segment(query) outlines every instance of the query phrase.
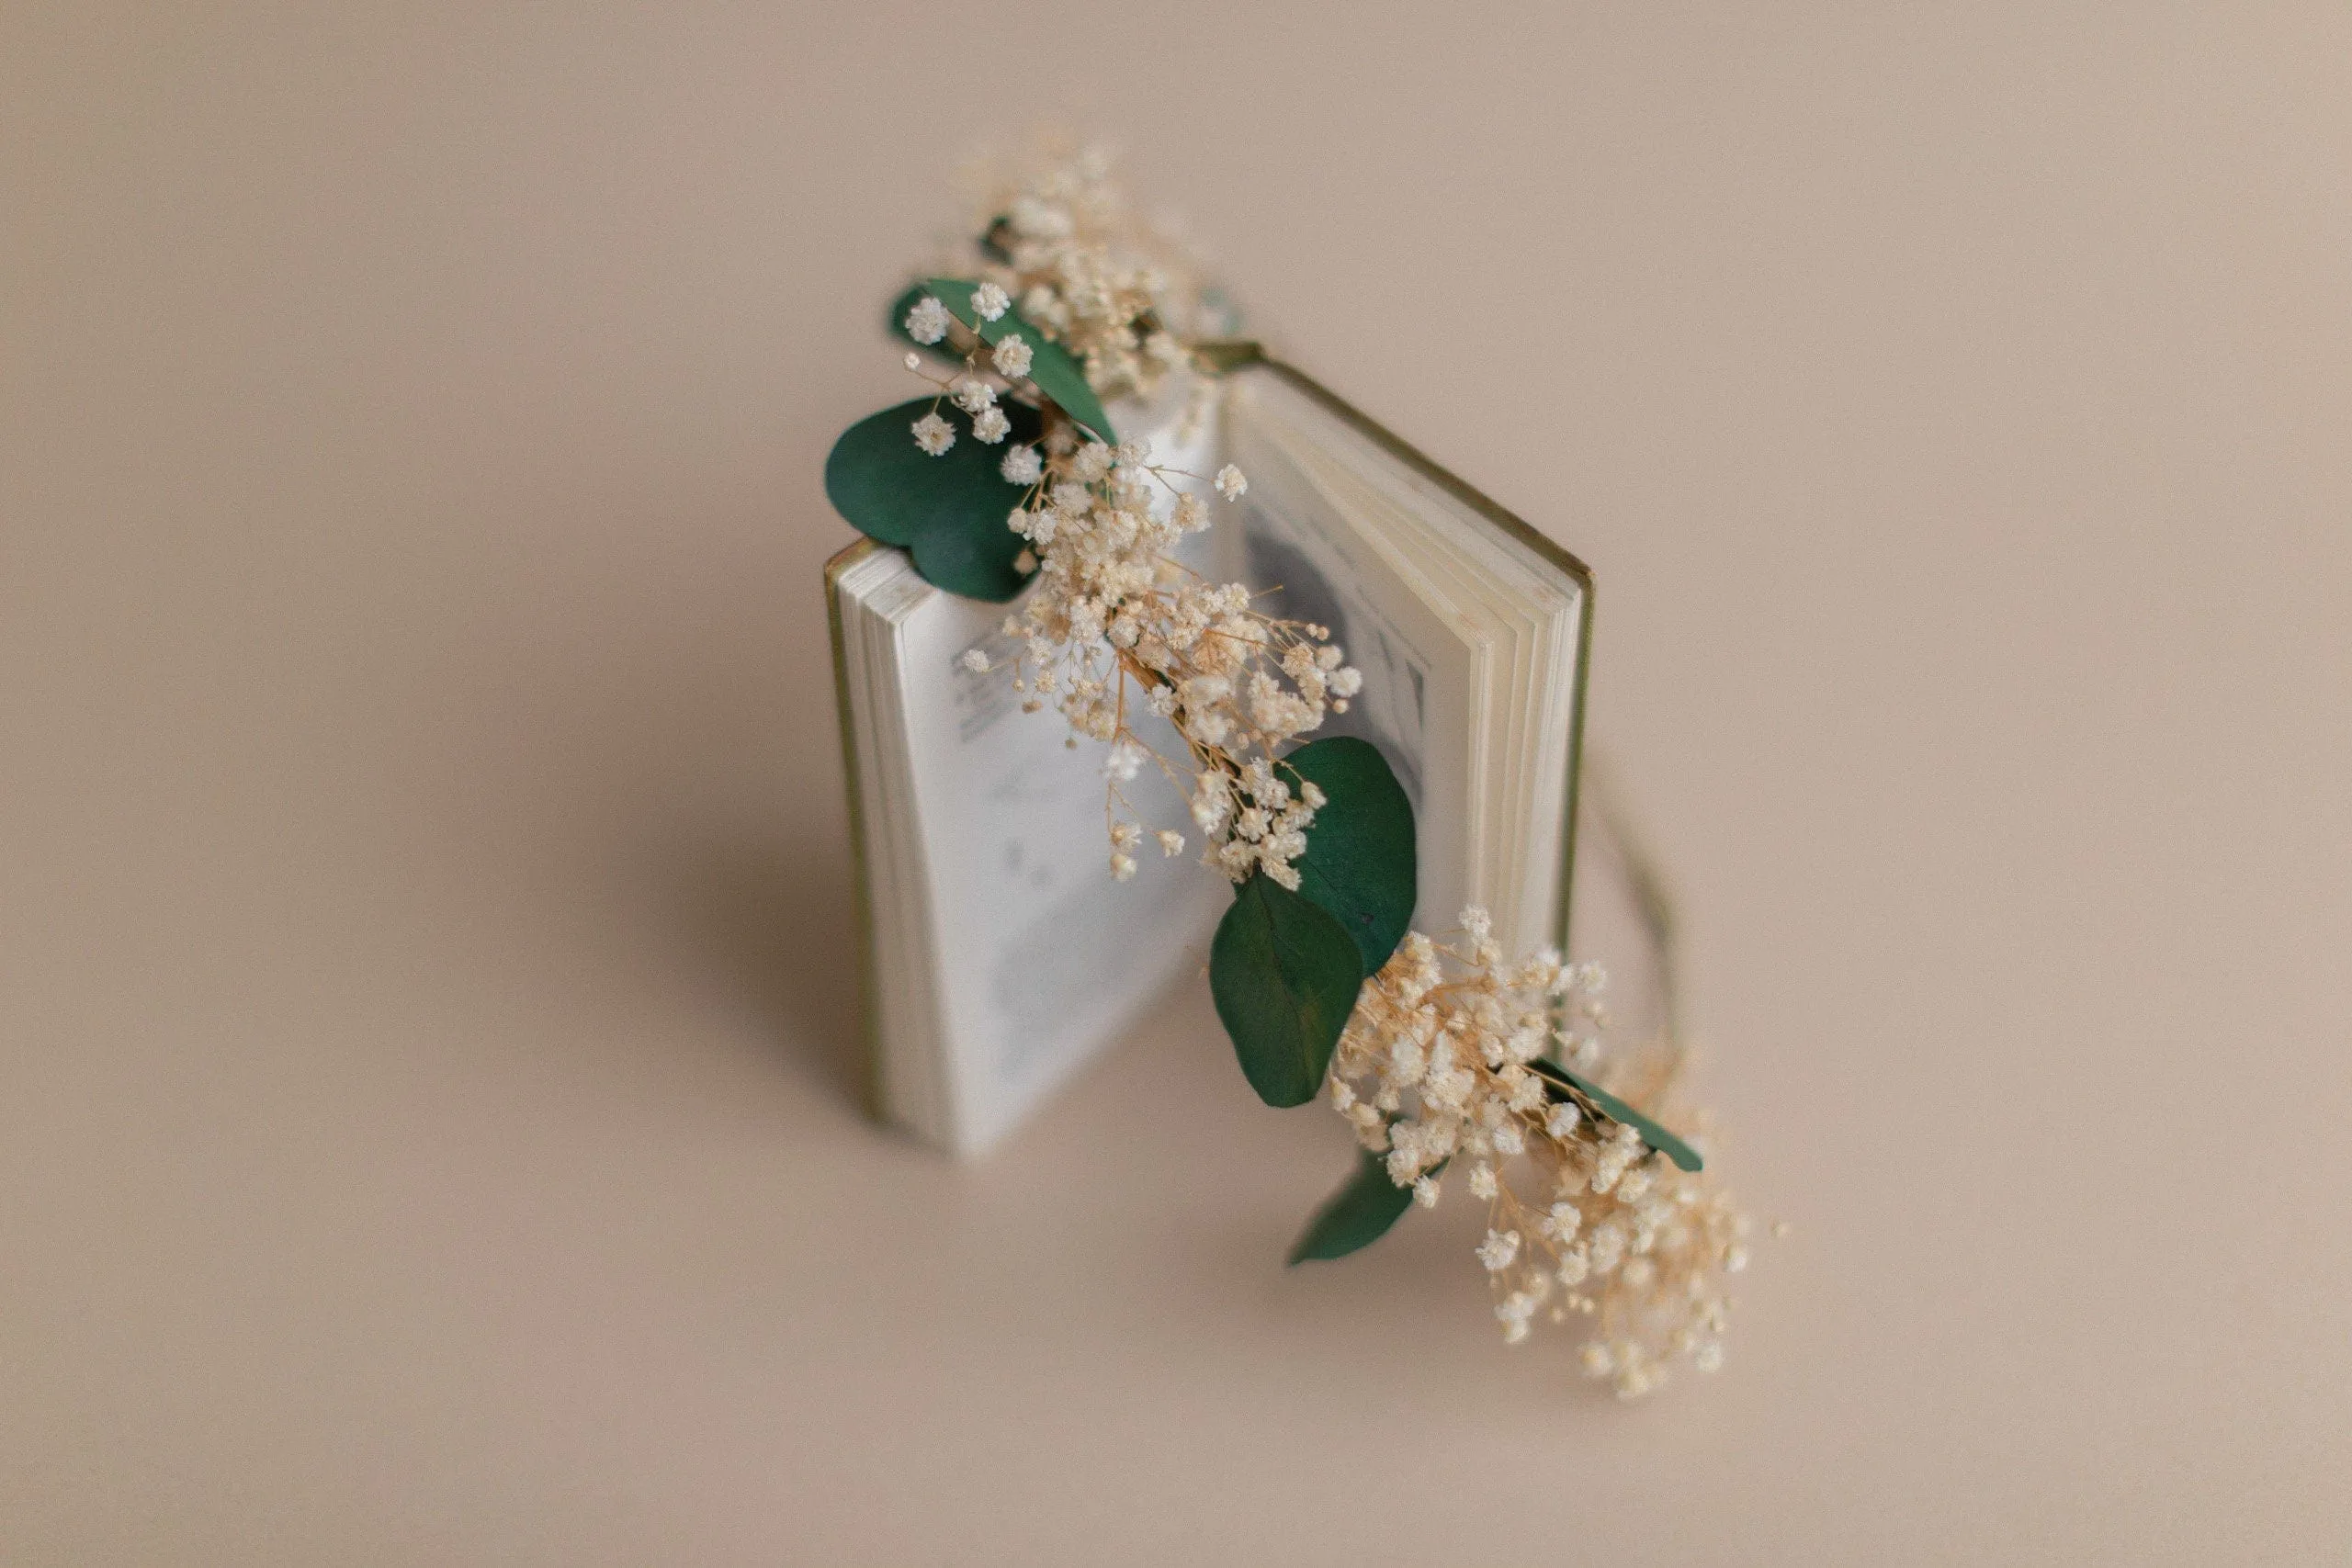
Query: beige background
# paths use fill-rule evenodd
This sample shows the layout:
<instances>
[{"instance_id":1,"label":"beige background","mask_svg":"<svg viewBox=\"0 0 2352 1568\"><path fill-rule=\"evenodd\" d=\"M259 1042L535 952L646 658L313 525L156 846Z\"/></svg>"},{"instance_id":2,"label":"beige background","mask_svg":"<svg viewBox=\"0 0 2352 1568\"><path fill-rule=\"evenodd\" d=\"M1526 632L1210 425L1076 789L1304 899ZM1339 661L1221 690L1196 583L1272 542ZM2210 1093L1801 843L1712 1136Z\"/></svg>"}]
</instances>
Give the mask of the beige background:
<instances>
[{"instance_id":1,"label":"beige background","mask_svg":"<svg viewBox=\"0 0 2352 1568\"><path fill-rule=\"evenodd\" d=\"M2340 5L1000 7L24 5L0 23L0 1558L12 1563L2315 1562L2352 1551L2346 994L2352 925L2352 682L2340 600L2352 584L2352 18ZM1336 1119L1257 1108L1192 990L989 1163L959 1170L862 1122L853 1107L847 861L816 571L845 536L817 481L831 435L899 389L874 321L884 291L953 209L943 174L960 151L1049 113L1116 130L1137 186L1183 210L1290 353L1589 558L1600 577L1596 721L1680 872L1726 1172L1760 1212L1797 1225L1749 1274L1728 1370L1629 1410L1589 1393L1556 1340L1505 1351L1487 1319L1464 1212L1441 1212L1348 1266L1285 1274L1278 1255L1345 1157Z\"/></svg>"}]
</instances>

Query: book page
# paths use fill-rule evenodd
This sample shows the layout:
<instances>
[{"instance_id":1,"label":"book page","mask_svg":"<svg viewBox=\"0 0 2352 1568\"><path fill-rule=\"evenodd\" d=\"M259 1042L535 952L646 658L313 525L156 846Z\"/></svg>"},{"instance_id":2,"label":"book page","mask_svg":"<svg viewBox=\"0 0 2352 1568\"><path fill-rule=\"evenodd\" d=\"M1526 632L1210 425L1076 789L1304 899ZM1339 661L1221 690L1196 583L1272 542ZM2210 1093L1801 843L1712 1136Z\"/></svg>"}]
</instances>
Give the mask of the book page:
<instances>
[{"instance_id":1,"label":"book page","mask_svg":"<svg viewBox=\"0 0 2352 1568\"><path fill-rule=\"evenodd\" d=\"M1254 572L1298 573L1307 589L1282 598L1308 614L1351 616L1341 645L1366 674L1363 711L1333 721L1398 752L1391 758L1415 804L1420 837L1424 929L1444 930L1463 903L1485 906L1513 949L1559 942L1565 918L1565 813L1579 716L1582 567L1289 368L1269 362L1262 372L1239 376L1229 401L1232 446L1266 496L1263 519L1253 516ZM1430 771L1440 760L1459 769L1459 794ZM1396 693L1374 691L1384 677L1401 684ZM1351 624L1360 610L1371 614L1366 631ZM1399 694L1418 700L1400 712Z\"/></svg>"},{"instance_id":2,"label":"book page","mask_svg":"<svg viewBox=\"0 0 2352 1568\"><path fill-rule=\"evenodd\" d=\"M1198 864L1200 846L1182 789L1150 764L1121 787L1127 820L1183 832L1192 841L1178 857L1164 858L1148 836L1135 852L1137 874L1124 884L1111 875L1104 742L1071 739L1068 723L1053 706L1024 715L1012 679L1022 644L1001 630L1020 604L985 604L934 591L899 626L898 654L913 786L934 920L935 988L957 1147L980 1149L1132 1021L1174 976L1204 964L1207 934L1230 897L1230 883ZM1214 429L1185 418L1191 384L1175 377L1157 406L1119 408L1120 429L1151 443L1154 461L1197 472L1207 468ZM1129 724L1142 743L1167 757L1183 758L1183 743L1137 704ZM1182 554L1204 569L1211 541L1195 537ZM987 656L990 670L974 672L961 662L975 649Z\"/></svg>"},{"instance_id":3,"label":"book page","mask_svg":"<svg viewBox=\"0 0 2352 1568\"><path fill-rule=\"evenodd\" d=\"M1006 609L935 594L903 628L903 661L915 787L938 922L936 948L954 1098L963 1111L958 1142L982 1145L1135 1013L1176 969L1199 961L1191 941L1219 886L1191 860L1141 852L1136 876L1122 885L1109 874L1102 744L1067 745L1068 727L1057 712L1021 713L1008 669L1016 648L1000 630ZM1148 768L1124 789L1148 825L1189 825L1183 797ZM984 674L961 667L962 654L977 647L997 668Z\"/></svg>"},{"instance_id":4,"label":"book page","mask_svg":"<svg viewBox=\"0 0 2352 1568\"><path fill-rule=\"evenodd\" d=\"M1227 453L1249 476L1250 487L1238 504L1242 543L1240 569L1267 614L1323 624L1364 677L1363 691L1344 715L1331 715L1306 741L1329 735L1352 735L1379 746L1413 805L1418 830L1419 897L1415 924L1424 930L1450 930L1470 892L1473 761L1480 753L1471 694L1476 651L1427 604L1389 559L1369 544L1261 427L1245 417L1228 420ZM1247 397L1246 384L1234 389L1236 400Z\"/></svg>"}]
</instances>

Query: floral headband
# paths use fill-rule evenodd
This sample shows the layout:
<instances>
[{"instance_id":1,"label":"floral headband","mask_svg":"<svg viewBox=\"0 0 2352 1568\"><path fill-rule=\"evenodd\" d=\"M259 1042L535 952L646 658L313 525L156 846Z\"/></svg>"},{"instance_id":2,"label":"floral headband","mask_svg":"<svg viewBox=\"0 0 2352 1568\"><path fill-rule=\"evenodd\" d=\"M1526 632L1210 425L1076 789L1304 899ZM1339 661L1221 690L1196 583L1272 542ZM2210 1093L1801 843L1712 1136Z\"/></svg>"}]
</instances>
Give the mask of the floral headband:
<instances>
[{"instance_id":1,"label":"floral headband","mask_svg":"<svg viewBox=\"0 0 2352 1568\"><path fill-rule=\"evenodd\" d=\"M967 265L912 285L891 306L890 323L929 392L853 424L831 451L825 479L831 502L863 534L907 550L921 576L951 594L1016 605L1001 627L1019 651L998 664L975 649L966 667L1007 681L1024 712L1057 711L1074 745L1103 745L1108 875L1125 882L1144 854L1193 855L1234 888L1210 949L1209 987L1246 1079L1266 1103L1288 1108L1325 1097L1360 1143L1359 1168L1307 1224L1290 1261L1339 1258L1374 1242L1412 1206L1434 1207L1453 1174L1489 1214L1477 1248L1507 1342L1522 1341L1538 1320L1582 1328L1581 1366L1629 1398L1648 1391L1678 1359L1708 1371L1722 1364L1731 1276L1747 1264L1749 1222L1703 1172L1700 1148L1662 1123L1672 1069L1635 1083L1608 1049L1602 972L1554 953L1505 953L1482 909L1464 909L1451 932L1410 930L1417 897L1414 807L1377 747L1350 737L1308 738L1360 693L1364 680L1324 626L1263 613L1246 583L1212 581L1180 556L1249 485L1232 464L1206 476L1166 466L1114 428L1110 405L1185 386L1187 439L1214 411L1233 313L1180 248L1132 215L1095 158L991 190ZM1148 768L1168 779L1189 807L1180 821L1145 821L1125 788Z\"/></svg>"}]
</instances>

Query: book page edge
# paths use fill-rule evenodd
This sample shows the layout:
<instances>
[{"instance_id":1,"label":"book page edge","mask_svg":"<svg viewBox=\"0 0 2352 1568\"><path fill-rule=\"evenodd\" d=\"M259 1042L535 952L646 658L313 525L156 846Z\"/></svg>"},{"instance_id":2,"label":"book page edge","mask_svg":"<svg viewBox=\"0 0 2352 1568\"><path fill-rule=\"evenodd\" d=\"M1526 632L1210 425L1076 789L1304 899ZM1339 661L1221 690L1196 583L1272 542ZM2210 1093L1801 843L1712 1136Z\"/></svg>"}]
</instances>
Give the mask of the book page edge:
<instances>
[{"instance_id":1,"label":"book page edge","mask_svg":"<svg viewBox=\"0 0 2352 1568\"><path fill-rule=\"evenodd\" d=\"M1282 378L1398 462L1438 487L1481 519L1497 527L1572 580L1578 589L1576 672L1573 684L1563 811L1562 852L1553 942L1563 953L1568 952L1591 638L1594 580L1590 568L1571 552L1420 451L1299 368L1273 355L1255 340L1235 340L1202 345L1198 353L1220 372L1259 367Z\"/></svg>"},{"instance_id":2,"label":"book page edge","mask_svg":"<svg viewBox=\"0 0 2352 1568\"><path fill-rule=\"evenodd\" d=\"M839 728L848 807L854 929L855 933L861 1064L858 1089L862 1109L874 1120L887 1119L883 1077L877 942L872 889L863 774L858 761L842 599L841 579L848 570L884 547L869 537L860 537L830 558L823 570Z\"/></svg>"}]
</instances>

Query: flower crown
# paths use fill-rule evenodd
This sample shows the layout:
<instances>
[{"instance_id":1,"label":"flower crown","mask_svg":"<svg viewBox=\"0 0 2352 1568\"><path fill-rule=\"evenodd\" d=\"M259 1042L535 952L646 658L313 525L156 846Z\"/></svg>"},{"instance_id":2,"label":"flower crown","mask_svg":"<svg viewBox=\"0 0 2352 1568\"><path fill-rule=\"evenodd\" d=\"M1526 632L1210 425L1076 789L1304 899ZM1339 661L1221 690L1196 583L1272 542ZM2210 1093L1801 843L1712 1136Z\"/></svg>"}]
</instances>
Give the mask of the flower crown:
<instances>
[{"instance_id":1,"label":"flower crown","mask_svg":"<svg viewBox=\"0 0 2352 1568\"><path fill-rule=\"evenodd\" d=\"M853 526L906 550L926 581L966 598L1021 604L1001 627L1019 652L997 667L1031 714L1054 706L1080 742L1103 743L1109 874L1126 881L1148 849L1174 858L1198 835L1200 861L1235 887L1210 949L1209 985L1245 1077L1266 1103L1287 1108L1326 1096L1362 1145L1358 1169L1311 1219L1290 1260L1339 1258L1379 1239L1410 1206L1433 1207L1453 1170L1490 1214L1476 1257L1489 1277L1506 1341L1525 1339L1536 1319L1588 1325L1582 1367L1630 1398L1653 1387L1678 1358L1710 1371L1721 1363L1729 1298L1724 1279L1746 1266L1748 1222L1703 1173L1700 1151L1654 1118L1670 1087L1671 1068L1634 1090L1609 1069L1602 972L1550 952L1506 955L1476 908L1439 936L1408 929L1417 897L1414 811L1379 750L1352 737L1302 740L1350 704L1363 682L1325 627L1261 613L1247 585L1210 581L1179 554L1249 482L1230 463L1208 477L1165 466L1114 430L1105 400L1159 396L1171 378L1190 380L1183 440L1213 407L1219 357L1206 346L1233 331L1233 313L1177 244L1131 214L1096 156L994 187L987 196L968 266L914 283L889 308L908 367L933 389L851 426L827 459L828 496ZM1125 787L1149 767L1188 800L1188 822L1146 823ZM989 656L975 649L966 665L989 673Z\"/></svg>"}]
</instances>

